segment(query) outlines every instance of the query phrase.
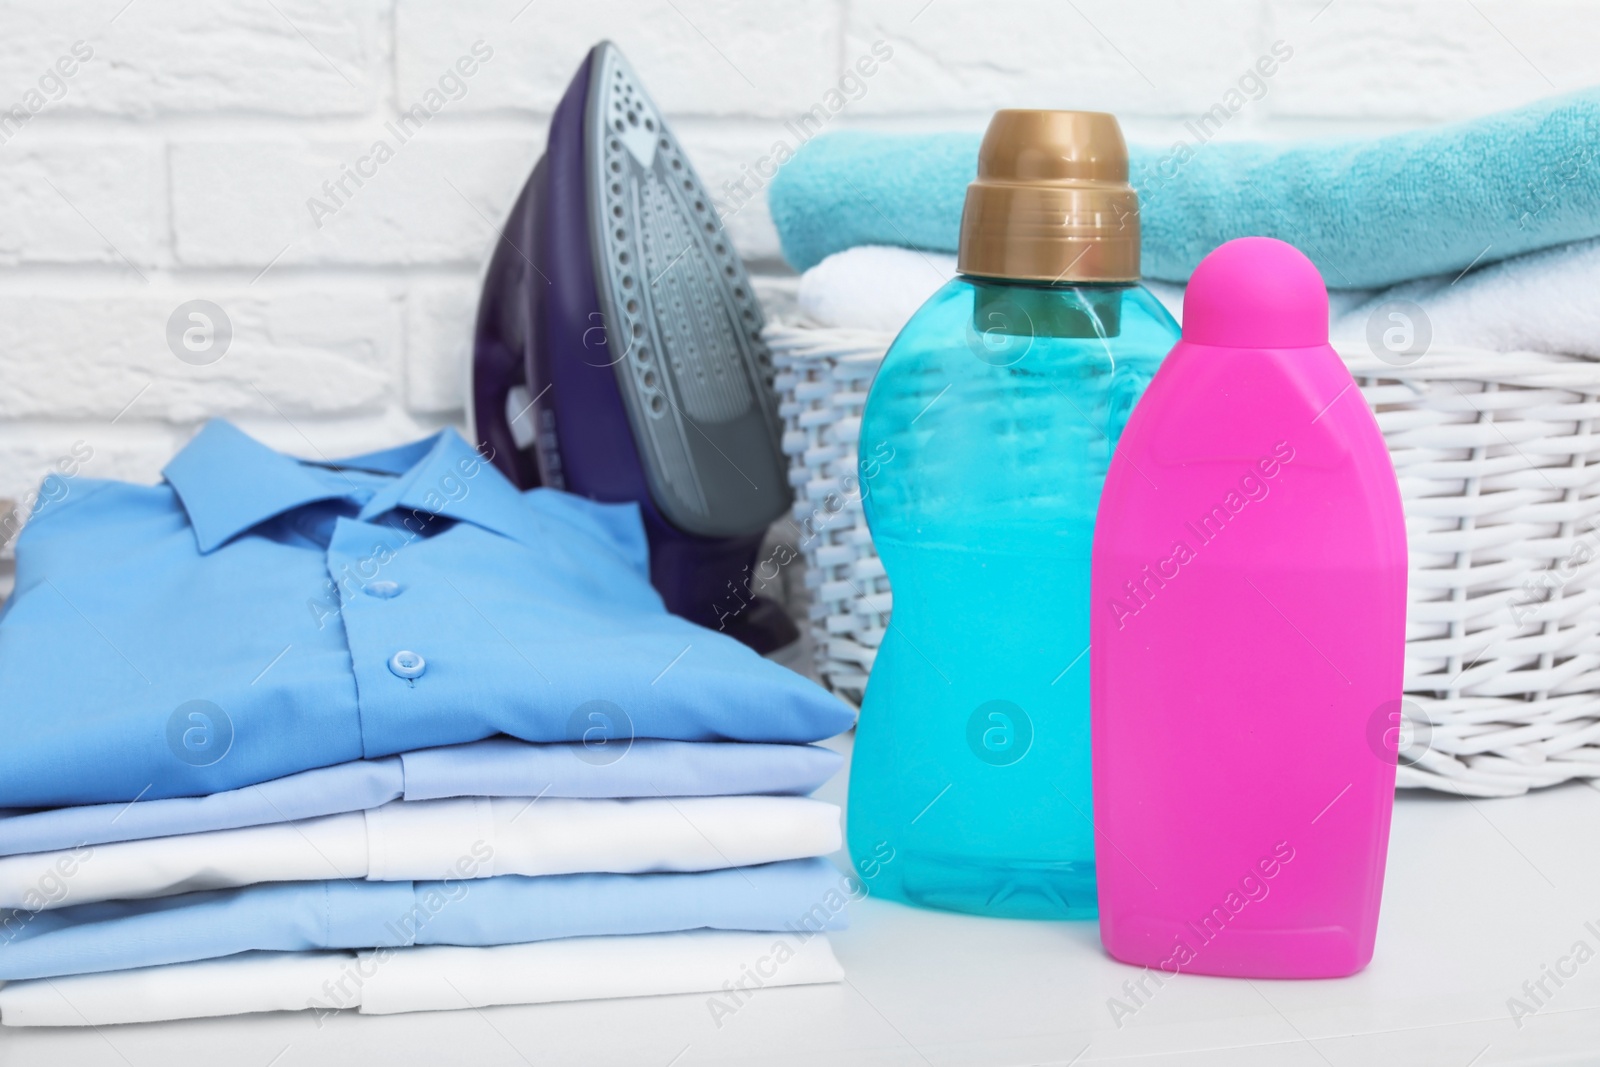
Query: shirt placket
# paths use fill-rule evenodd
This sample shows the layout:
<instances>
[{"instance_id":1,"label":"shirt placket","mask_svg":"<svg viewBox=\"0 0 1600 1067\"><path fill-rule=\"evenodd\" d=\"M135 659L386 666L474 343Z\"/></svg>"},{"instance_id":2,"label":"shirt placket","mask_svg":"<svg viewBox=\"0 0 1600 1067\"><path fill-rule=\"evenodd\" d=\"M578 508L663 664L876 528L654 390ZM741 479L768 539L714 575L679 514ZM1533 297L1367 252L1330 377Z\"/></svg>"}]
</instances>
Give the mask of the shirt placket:
<instances>
[{"instance_id":1,"label":"shirt placket","mask_svg":"<svg viewBox=\"0 0 1600 1067\"><path fill-rule=\"evenodd\" d=\"M415 612L405 564L406 553L416 553L427 516L420 516L413 529L346 518L337 519L326 551L329 576L337 589L347 645L356 686L364 755L375 756L372 746L373 724L386 715L391 722L397 706L411 703L417 689L427 683L429 627Z\"/></svg>"}]
</instances>

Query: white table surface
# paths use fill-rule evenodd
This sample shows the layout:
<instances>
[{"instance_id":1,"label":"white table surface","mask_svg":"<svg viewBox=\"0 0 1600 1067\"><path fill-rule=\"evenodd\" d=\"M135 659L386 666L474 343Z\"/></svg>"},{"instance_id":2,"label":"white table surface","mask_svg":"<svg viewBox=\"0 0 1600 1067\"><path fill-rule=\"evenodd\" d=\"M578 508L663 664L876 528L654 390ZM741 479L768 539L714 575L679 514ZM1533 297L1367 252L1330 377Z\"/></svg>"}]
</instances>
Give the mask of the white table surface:
<instances>
[{"instance_id":1,"label":"white table surface","mask_svg":"<svg viewBox=\"0 0 1600 1067\"><path fill-rule=\"evenodd\" d=\"M1397 801L1376 959L1363 974L1339 981L1238 981L1186 975L1172 980L1118 1028L1107 1004L1137 972L1103 955L1093 923L1041 923L942 914L871 899L851 905L851 928L833 936L847 984L761 991L718 1027L703 994L386 1017L340 1014L319 1024L306 1012L80 1030L0 1030L0 1064L163 1065L213 1062L241 1067L462 1062L476 1065L613 1064L688 1067L698 1064L1081 1064L1117 1062L1145 1065L1471 1065L1600 1063L1600 940L1584 923L1600 928L1600 791L1577 783L1517 799L1480 801L1403 793ZM1596 953L1529 1018L1513 1023L1507 1001L1582 940ZM846 778L841 774L821 794L843 804Z\"/></svg>"}]
</instances>

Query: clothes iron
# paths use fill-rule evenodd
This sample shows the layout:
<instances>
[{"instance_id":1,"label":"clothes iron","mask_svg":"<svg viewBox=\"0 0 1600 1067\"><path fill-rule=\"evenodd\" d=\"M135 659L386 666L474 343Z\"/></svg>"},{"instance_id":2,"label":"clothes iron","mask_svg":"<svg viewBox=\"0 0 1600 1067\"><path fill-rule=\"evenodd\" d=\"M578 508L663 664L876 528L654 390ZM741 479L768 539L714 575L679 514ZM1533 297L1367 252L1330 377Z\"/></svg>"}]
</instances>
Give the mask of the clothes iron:
<instances>
[{"instance_id":1,"label":"clothes iron","mask_svg":"<svg viewBox=\"0 0 1600 1067\"><path fill-rule=\"evenodd\" d=\"M791 504L768 350L760 337L763 313L709 195L618 48L604 41L592 49L554 112L545 152L518 198L490 262L478 311L469 404L475 438L493 450L493 462L520 487L551 486L603 501L639 503L648 537L652 581L670 611L768 652L794 641L799 632L778 604L751 591L777 567L757 562L765 531Z\"/></svg>"}]
</instances>

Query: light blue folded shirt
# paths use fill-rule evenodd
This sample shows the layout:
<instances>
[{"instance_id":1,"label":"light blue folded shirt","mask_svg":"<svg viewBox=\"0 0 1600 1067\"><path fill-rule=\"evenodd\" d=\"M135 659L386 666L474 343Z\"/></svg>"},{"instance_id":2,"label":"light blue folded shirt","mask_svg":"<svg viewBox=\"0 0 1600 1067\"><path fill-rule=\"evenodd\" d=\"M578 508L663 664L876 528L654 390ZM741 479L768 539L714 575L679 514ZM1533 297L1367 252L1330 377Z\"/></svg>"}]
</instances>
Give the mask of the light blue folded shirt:
<instances>
[{"instance_id":1,"label":"light blue folded shirt","mask_svg":"<svg viewBox=\"0 0 1600 1067\"><path fill-rule=\"evenodd\" d=\"M636 504L603 504L549 489L520 492L453 431L389 451L335 461L305 461L275 452L223 421L210 422L164 469L165 482L152 486L51 475L17 544L16 590L0 612L0 808L46 807L212 794L320 767L503 735L534 742L672 740L810 743L849 729L854 713L817 685L725 636L669 614L649 581L646 540Z\"/></svg>"},{"instance_id":2,"label":"light blue folded shirt","mask_svg":"<svg viewBox=\"0 0 1600 1067\"><path fill-rule=\"evenodd\" d=\"M483 946L582 936L656 933L696 929L819 931L844 927L848 891L842 874L826 860L818 858L698 873L594 874L530 877L506 875L474 880L381 883L339 881L268 884L139 901L86 904L53 911L0 912L0 981L116 970L221 957L252 950L364 949L414 945Z\"/></svg>"},{"instance_id":3,"label":"light blue folded shirt","mask_svg":"<svg viewBox=\"0 0 1600 1067\"><path fill-rule=\"evenodd\" d=\"M421 750L375 760L354 761L198 798L177 798L63 808L0 817L0 856L277 823L374 808L394 800L423 800L465 796L506 796L592 798L670 796L807 795L837 772L843 757L821 746L750 743L691 742L639 739L626 746L597 750L579 743L537 745L503 737L465 744Z\"/></svg>"}]
</instances>

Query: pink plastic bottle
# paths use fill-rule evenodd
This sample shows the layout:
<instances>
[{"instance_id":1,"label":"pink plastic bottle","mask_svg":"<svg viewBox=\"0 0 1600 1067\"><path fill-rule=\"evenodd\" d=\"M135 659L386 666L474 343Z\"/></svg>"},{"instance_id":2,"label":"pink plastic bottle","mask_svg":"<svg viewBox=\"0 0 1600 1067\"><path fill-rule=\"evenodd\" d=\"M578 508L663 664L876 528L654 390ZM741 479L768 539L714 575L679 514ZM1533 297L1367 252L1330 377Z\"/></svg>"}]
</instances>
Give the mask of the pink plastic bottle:
<instances>
[{"instance_id":1,"label":"pink plastic bottle","mask_svg":"<svg viewBox=\"0 0 1600 1067\"><path fill-rule=\"evenodd\" d=\"M1402 691L1407 546L1396 478L1376 422L1328 338L1328 296L1316 267L1291 245L1265 238L1243 238L1217 248L1196 268L1185 296L1183 335L1150 384L1120 439L1099 506L1093 550L1091 637L1092 747L1101 937L1109 954L1162 971L1265 978L1335 977L1354 973L1369 963L1374 945L1396 774L1390 727Z\"/></svg>"}]
</instances>

